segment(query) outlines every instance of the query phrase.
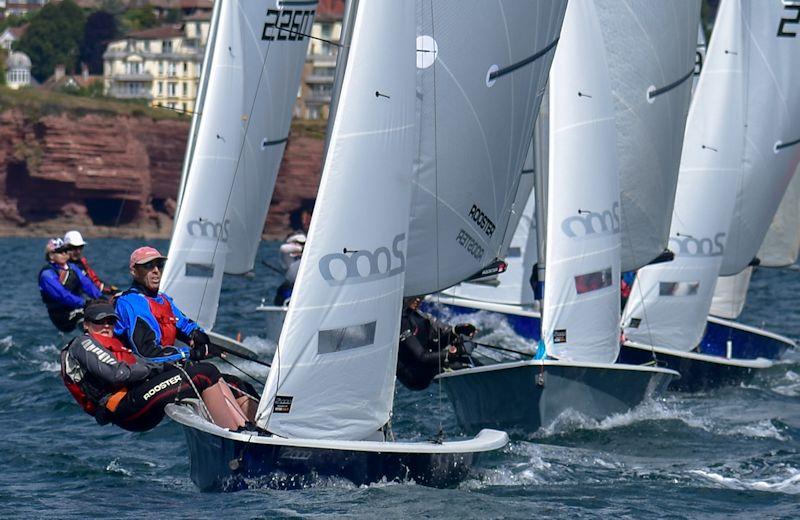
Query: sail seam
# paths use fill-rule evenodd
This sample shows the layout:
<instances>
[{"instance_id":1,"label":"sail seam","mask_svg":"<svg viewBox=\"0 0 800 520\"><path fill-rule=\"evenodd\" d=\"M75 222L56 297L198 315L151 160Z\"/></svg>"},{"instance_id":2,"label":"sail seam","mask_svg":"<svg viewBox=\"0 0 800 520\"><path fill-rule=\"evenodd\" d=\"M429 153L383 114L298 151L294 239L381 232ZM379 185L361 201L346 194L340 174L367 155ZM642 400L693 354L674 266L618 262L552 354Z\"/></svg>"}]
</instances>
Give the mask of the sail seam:
<instances>
[{"instance_id":1,"label":"sail seam","mask_svg":"<svg viewBox=\"0 0 800 520\"><path fill-rule=\"evenodd\" d=\"M663 87L654 90L648 93L648 99L653 99L658 96L668 92L679 86L690 78L691 78L694 73L694 68L692 68L687 74L675 81Z\"/></svg>"},{"instance_id":2,"label":"sail seam","mask_svg":"<svg viewBox=\"0 0 800 520\"><path fill-rule=\"evenodd\" d=\"M489 80L494 80L517 70L529 64L534 62L546 54L555 47L560 38L557 37L548 45L543 49L532 55L518 62L492 72L489 76Z\"/></svg>"}]
</instances>

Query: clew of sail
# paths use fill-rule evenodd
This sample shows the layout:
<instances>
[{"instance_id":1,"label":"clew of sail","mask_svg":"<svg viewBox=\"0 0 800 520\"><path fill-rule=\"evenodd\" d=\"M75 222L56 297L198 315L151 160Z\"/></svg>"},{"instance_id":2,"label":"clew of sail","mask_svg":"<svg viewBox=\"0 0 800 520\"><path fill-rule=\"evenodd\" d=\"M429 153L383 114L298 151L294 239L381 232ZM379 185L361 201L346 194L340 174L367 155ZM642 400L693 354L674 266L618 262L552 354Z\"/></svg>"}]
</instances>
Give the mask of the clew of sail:
<instances>
[{"instance_id":1,"label":"clew of sail","mask_svg":"<svg viewBox=\"0 0 800 520\"><path fill-rule=\"evenodd\" d=\"M747 70L745 88L745 138L744 153L740 154L741 170L736 195L736 203L719 274L726 275L736 274L745 268L757 254L778 207L800 159L800 97L796 91L800 81L800 38L792 27L800 13L800 2L777 0L761 1L741 1L745 60Z\"/></svg>"},{"instance_id":2,"label":"clew of sail","mask_svg":"<svg viewBox=\"0 0 800 520\"><path fill-rule=\"evenodd\" d=\"M596 0L595 5L602 31L613 92L619 165L621 237L621 270L628 271L639 269L657 257L667 245L670 223L678 176L685 124L691 96L691 84L695 63L697 30L700 19L700 0L665 2L661 0Z\"/></svg>"},{"instance_id":3,"label":"clew of sail","mask_svg":"<svg viewBox=\"0 0 800 520\"><path fill-rule=\"evenodd\" d=\"M189 316L206 328L212 328L215 321L223 273L243 273L251 270L285 144L308 41L308 37L279 30L275 25L281 13L291 12L298 23L297 33L310 31L316 1L281 8L277 0L224 0L220 6L211 53L207 87L203 97L196 139L189 162L181 203L174 226L167 267L163 275L162 288L173 296L178 306Z\"/></svg>"},{"instance_id":4,"label":"clew of sail","mask_svg":"<svg viewBox=\"0 0 800 520\"><path fill-rule=\"evenodd\" d=\"M610 81L597 14L592 0L571 0L567 9L561 38L550 76L549 162L547 187L546 246L546 278L542 317L542 336L549 356L564 360L602 362L614 362L619 352L618 331L620 252L619 186L614 111Z\"/></svg>"},{"instance_id":5,"label":"clew of sail","mask_svg":"<svg viewBox=\"0 0 800 520\"><path fill-rule=\"evenodd\" d=\"M257 415L258 425L280 436L291 437L360 440L370 437L389 420L392 407L403 287L405 272L415 128L414 3L389 0L359 2L355 15L352 38L307 245L301 261L293 295Z\"/></svg>"},{"instance_id":6,"label":"clew of sail","mask_svg":"<svg viewBox=\"0 0 800 520\"><path fill-rule=\"evenodd\" d=\"M490 263L501 253L524 162L561 25L566 1L539 0L526 2L500 0L491 4L474 0L419 0L417 4L418 89L420 128L408 246L408 272L405 291L407 295L432 293L464 280Z\"/></svg>"},{"instance_id":7,"label":"clew of sail","mask_svg":"<svg viewBox=\"0 0 800 520\"><path fill-rule=\"evenodd\" d=\"M671 223L669 248L675 253L675 261L648 266L639 270L622 317L622 323L626 337L637 342L686 351L693 349L701 339L705 326L733 209L744 136L745 93L744 80L744 41L739 0L724 0L721 4L703 68L688 115L674 210Z\"/></svg>"}]
</instances>

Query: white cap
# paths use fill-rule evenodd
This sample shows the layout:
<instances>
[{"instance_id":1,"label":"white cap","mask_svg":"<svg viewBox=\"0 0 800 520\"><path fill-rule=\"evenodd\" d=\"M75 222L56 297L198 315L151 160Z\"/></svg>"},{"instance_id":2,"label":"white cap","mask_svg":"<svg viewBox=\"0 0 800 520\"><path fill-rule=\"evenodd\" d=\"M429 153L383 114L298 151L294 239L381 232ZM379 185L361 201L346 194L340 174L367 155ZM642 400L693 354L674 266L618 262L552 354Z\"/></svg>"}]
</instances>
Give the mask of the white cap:
<instances>
[{"instance_id":1,"label":"white cap","mask_svg":"<svg viewBox=\"0 0 800 520\"><path fill-rule=\"evenodd\" d=\"M83 238L80 232L76 230L72 230L67 232L64 237L64 243L67 245L76 246L80 246L87 245Z\"/></svg>"}]
</instances>

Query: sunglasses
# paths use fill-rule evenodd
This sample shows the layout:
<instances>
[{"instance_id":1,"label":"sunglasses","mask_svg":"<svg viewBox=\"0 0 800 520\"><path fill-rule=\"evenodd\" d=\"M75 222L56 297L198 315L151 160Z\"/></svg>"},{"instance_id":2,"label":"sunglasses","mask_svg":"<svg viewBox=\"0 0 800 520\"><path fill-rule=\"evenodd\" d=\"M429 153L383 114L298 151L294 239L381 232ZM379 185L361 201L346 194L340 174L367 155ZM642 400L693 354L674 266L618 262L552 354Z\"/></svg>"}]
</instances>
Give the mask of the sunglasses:
<instances>
[{"instance_id":1,"label":"sunglasses","mask_svg":"<svg viewBox=\"0 0 800 520\"><path fill-rule=\"evenodd\" d=\"M83 250L84 248L84 246L82 245L80 246L67 246L66 250L68 251Z\"/></svg>"},{"instance_id":2,"label":"sunglasses","mask_svg":"<svg viewBox=\"0 0 800 520\"><path fill-rule=\"evenodd\" d=\"M155 268L159 268L158 269L163 271L166 261L165 259L156 259L145 263L137 264L137 267L143 268L145 270L149 271Z\"/></svg>"},{"instance_id":3,"label":"sunglasses","mask_svg":"<svg viewBox=\"0 0 800 520\"><path fill-rule=\"evenodd\" d=\"M90 321L88 322L95 325L106 326L112 326L112 327L116 325L117 319L113 317L107 317L109 318L105 318L98 321Z\"/></svg>"}]
</instances>

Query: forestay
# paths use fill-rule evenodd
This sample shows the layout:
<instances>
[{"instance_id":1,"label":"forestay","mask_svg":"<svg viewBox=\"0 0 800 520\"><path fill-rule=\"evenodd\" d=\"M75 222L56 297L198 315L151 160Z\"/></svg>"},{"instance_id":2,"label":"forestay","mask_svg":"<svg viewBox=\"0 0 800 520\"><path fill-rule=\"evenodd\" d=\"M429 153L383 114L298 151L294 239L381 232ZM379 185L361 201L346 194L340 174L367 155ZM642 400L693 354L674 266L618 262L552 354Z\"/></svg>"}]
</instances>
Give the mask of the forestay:
<instances>
[{"instance_id":1,"label":"forestay","mask_svg":"<svg viewBox=\"0 0 800 520\"><path fill-rule=\"evenodd\" d=\"M736 204L724 254L720 274L729 275L737 273L746 267L757 254L800 158L800 96L797 90L800 83L800 2L785 0L743 1L741 5L744 41L743 49L746 69L745 86L745 144L736 196Z\"/></svg>"},{"instance_id":2,"label":"forestay","mask_svg":"<svg viewBox=\"0 0 800 520\"><path fill-rule=\"evenodd\" d=\"M592 0L571 0L568 6L561 38L550 76L549 166L547 187L546 264L547 268L542 316L542 335L548 355L562 360L600 362L615 362L619 350L618 329L620 261L620 233L618 167L613 104L610 81L597 14Z\"/></svg>"},{"instance_id":3,"label":"forestay","mask_svg":"<svg viewBox=\"0 0 800 520\"><path fill-rule=\"evenodd\" d=\"M418 0L417 5L418 90L420 127L408 249L408 273L405 294L430 293L453 285L476 273L500 255L533 127L561 26L566 0L540 0L524 2L504 0L488 3L475 0Z\"/></svg>"},{"instance_id":4,"label":"forestay","mask_svg":"<svg viewBox=\"0 0 800 520\"><path fill-rule=\"evenodd\" d=\"M512 212L509 228L513 225L515 230L513 234L509 234L509 245L503 248L503 257L507 266L505 272L492 279L461 283L442 292L451 295L478 301L520 305L532 305L535 301L530 281L533 267L537 261L537 243L535 217L535 196L533 190L534 173L533 168L533 144L531 143L524 165Z\"/></svg>"},{"instance_id":5,"label":"forestay","mask_svg":"<svg viewBox=\"0 0 800 520\"><path fill-rule=\"evenodd\" d=\"M721 4L703 68L688 116L675 205L670 230L670 248L676 255L672 262L649 266L639 270L622 318L625 335L633 341L686 351L693 349L700 340L704 331L732 213L744 136L743 36L739 0L724 0Z\"/></svg>"},{"instance_id":6,"label":"forestay","mask_svg":"<svg viewBox=\"0 0 800 520\"><path fill-rule=\"evenodd\" d=\"M292 298L258 412L258 424L273 433L287 437L362 440L372 435L389 420L392 407L406 252L415 130L415 38L414 5L408 2L370 0L358 3L349 53L307 245L302 258Z\"/></svg>"},{"instance_id":7,"label":"forestay","mask_svg":"<svg viewBox=\"0 0 800 520\"><path fill-rule=\"evenodd\" d=\"M275 180L286 143L291 118L309 38L299 33L310 33L317 1L283 3L276 0L225 0L220 7L218 25L212 42L209 74L195 142L187 171L186 184L175 224L162 288L174 297L179 308L208 329L214 325L223 272L241 274L252 269ZM287 18L293 21L290 29L280 29Z\"/></svg>"},{"instance_id":8,"label":"forestay","mask_svg":"<svg viewBox=\"0 0 800 520\"><path fill-rule=\"evenodd\" d=\"M614 98L619 163L621 238L621 270L627 271L635 270L645 265L662 253L667 244L670 223L679 169L685 124L691 95L691 81L695 65L697 29L700 19L700 0L669 1L657 0L596 0L595 5L603 35Z\"/></svg>"},{"instance_id":9,"label":"forestay","mask_svg":"<svg viewBox=\"0 0 800 520\"><path fill-rule=\"evenodd\" d=\"M800 165L799 165L788 187L758 254L762 266L769 267L780 267L792 265L797 261L800 250L800 172Z\"/></svg>"}]
</instances>

